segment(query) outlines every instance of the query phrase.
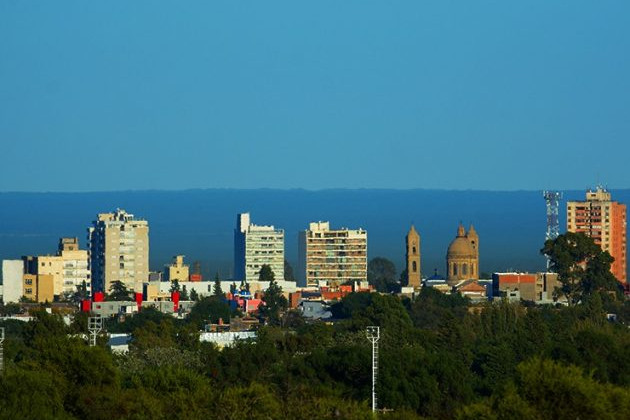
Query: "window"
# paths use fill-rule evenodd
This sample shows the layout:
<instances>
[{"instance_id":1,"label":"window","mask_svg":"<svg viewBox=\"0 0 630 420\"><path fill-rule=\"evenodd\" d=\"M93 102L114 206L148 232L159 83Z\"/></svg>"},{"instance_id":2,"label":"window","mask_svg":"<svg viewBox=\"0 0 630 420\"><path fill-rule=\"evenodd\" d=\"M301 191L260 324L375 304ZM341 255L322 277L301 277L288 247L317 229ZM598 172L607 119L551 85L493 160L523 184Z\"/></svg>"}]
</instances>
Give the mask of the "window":
<instances>
[{"instance_id":1,"label":"window","mask_svg":"<svg viewBox=\"0 0 630 420\"><path fill-rule=\"evenodd\" d=\"M412 270L414 273L417 272L417 265L416 261L413 261L412 264Z\"/></svg>"}]
</instances>

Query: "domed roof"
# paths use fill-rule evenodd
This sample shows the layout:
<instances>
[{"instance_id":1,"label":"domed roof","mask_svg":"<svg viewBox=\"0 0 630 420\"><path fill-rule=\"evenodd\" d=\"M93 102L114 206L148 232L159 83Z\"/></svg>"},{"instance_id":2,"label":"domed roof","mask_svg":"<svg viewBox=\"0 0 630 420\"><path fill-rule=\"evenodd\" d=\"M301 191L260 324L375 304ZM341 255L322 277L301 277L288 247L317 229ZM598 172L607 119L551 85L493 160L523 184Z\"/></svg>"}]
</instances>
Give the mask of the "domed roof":
<instances>
[{"instance_id":1,"label":"domed roof","mask_svg":"<svg viewBox=\"0 0 630 420\"><path fill-rule=\"evenodd\" d=\"M458 227L457 236L450 244L447 253L447 258L454 257L475 257L476 255L475 251L468 237L467 237L465 229L461 223Z\"/></svg>"},{"instance_id":2,"label":"domed roof","mask_svg":"<svg viewBox=\"0 0 630 420\"><path fill-rule=\"evenodd\" d=\"M451 243L448 248L447 257L475 257L475 252L468 238L461 236L457 236Z\"/></svg>"}]
</instances>

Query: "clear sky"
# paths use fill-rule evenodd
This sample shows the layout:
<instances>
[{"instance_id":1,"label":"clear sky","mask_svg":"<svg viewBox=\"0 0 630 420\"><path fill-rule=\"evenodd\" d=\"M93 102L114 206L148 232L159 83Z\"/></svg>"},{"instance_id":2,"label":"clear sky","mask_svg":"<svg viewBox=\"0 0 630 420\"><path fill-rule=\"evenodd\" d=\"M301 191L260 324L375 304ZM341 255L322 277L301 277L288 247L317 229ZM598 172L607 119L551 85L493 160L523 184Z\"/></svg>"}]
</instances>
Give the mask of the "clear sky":
<instances>
[{"instance_id":1,"label":"clear sky","mask_svg":"<svg viewBox=\"0 0 630 420\"><path fill-rule=\"evenodd\" d=\"M584 188L601 181L611 187L630 187L630 0L545 0L282 1L59 1L41 2L6 0L0 1L0 191L90 191L132 189L237 188L428 188L505 190L555 188Z\"/></svg>"}]
</instances>

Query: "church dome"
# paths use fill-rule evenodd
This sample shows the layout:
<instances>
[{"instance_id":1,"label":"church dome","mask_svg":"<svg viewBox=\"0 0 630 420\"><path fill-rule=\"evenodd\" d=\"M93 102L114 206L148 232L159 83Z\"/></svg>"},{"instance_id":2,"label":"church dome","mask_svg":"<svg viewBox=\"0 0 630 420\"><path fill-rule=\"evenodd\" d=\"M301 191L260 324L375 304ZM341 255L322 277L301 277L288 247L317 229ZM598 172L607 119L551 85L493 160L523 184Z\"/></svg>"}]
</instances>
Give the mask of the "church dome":
<instances>
[{"instance_id":1,"label":"church dome","mask_svg":"<svg viewBox=\"0 0 630 420\"><path fill-rule=\"evenodd\" d=\"M451 243L448 248L447 255L448 258L453 257L472 257L474 258L476 254L468 238L461 236L457 236Z\"/></svg>"}]
</instances>

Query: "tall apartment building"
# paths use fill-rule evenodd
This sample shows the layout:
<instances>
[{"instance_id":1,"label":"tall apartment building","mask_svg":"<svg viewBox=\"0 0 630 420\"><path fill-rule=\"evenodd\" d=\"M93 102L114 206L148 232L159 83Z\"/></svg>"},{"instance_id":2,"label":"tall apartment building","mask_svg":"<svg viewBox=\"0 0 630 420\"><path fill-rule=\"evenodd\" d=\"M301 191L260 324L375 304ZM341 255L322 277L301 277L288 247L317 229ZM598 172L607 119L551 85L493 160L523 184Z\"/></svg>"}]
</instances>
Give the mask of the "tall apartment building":
<instances>
[{"instance_id":1,"label":"tall apartment building","mask_svg":"<svg viewBox=\"0 0 630 420\"><path fill-rule=\"evenodd\" d=\"M614 259L610 270L619 282L627 283L627 253L626 249L627 241L627 232L626 205L611 200L611 193L601 187L597 187L596 190L587 190L586 195L586 201L568 201L567 206L567 228L568 232L584 233L594 239L595 243L601 246L602 250L609 252Z\"/></svg>"},{"instance_id":2,"label":"tall apartment building","mask_svg":"<svg viewBox=\"0 0 630 420\"><path fill-rule=\"evenodd\" d=\"M235 280L244 280L248 282L259 280L259 273L262 265L269 265L274 272L275 280L280 281L284 281L284 230L275 228L274 226L259 226L251 223L250 217L250 213L237 214L237 221L234 233L234 276Z\"/></svg>"},{"instance_id":3,"label":"tall apartment building","mask_svg":"<svg viewBox=\"0 0 630 420\"><path fill-rule=\"evenodd\" d=\"M102 291L107 293L114 281L121 281L130 289L140 292L142 291L142 284L148 280L149 268L149 228L147 220L137 219L134 215L118 208L115 212L98 214L97 218L88 230L90 268L92 277L92 291Z\"/></svg>"},{"instance_id":4,"label":"tall apartment building","mask_svg":"<svg viewBox=\"0 0 630 420\"><path fill-rule=\"evenodd\" d=\"M63 281L62 288L60 292L66 294L71 294L76 292L78 287L82 286L85 282L88 294L91 290L91 275L89 267L88 254L88 250L81 250L79 246L79 241L77 237L71 238L60 238L57 255L61 257L63 264Z\"/></svg>"},{"instance_id":5,"label":"tall apartment building","mask_svg":"<svg viewBox=\"0 0 630 420\"><path fill-rule=\"evenodd\" d=\"M334 282L341 284L350 281L367 281L367 232L362 229L352 230L344 228L339 230L331 230L329 222L320 222L309 223L309 229L299 233L298 247L299 255L298 278L299 285L303 287L317 285L321 282Z\"/></svg>"}]
</instances>

